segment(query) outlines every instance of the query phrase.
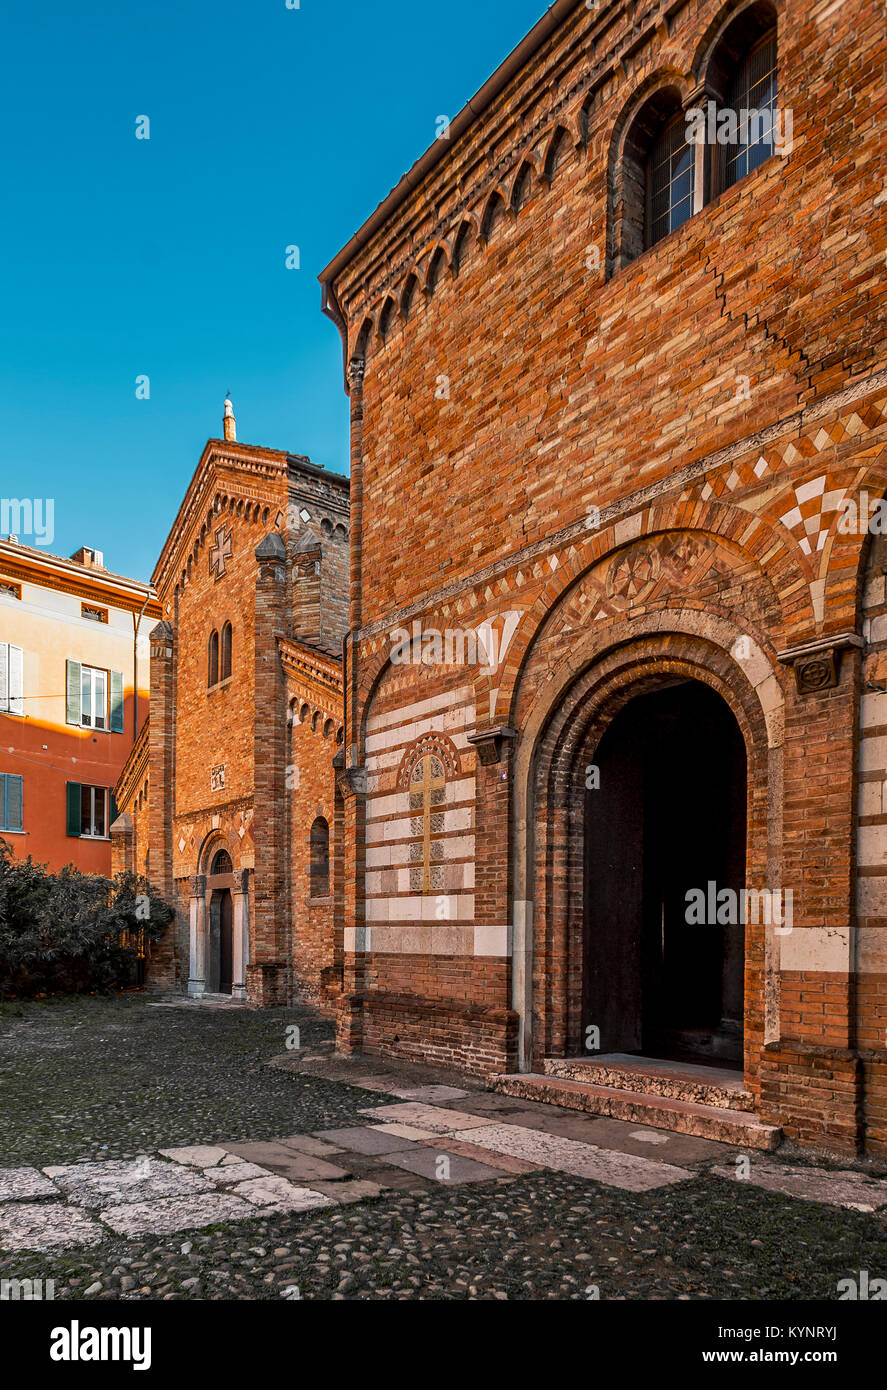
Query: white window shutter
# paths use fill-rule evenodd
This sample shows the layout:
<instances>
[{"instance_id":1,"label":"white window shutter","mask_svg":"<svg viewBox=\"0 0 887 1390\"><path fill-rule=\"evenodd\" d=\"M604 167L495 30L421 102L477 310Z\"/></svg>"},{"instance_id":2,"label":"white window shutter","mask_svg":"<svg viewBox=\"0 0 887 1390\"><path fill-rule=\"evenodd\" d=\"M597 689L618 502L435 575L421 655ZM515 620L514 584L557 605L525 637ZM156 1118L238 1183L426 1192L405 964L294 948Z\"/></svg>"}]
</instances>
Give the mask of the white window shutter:
<instances>
[{"instance_id":1,"label":"white window shutter","mask_svg":"<svg viewBox=\"0 0 887 1390\"><path fill-rule=\"evenodd\" d=\"M23 716L23 649L10 644L8 648L8 709L10 713Z\"/></svg>"},{"instance_id":2,"label":"white window shutter","mask_svg":"<svg viewBox=\"0 0 887 1390\"><path fill-rule=\"evenodd\" d=\"M8 660L8 644L4 643L0 643L0 711L5 712L9 712Z\"/></svg>"}]
</instances>

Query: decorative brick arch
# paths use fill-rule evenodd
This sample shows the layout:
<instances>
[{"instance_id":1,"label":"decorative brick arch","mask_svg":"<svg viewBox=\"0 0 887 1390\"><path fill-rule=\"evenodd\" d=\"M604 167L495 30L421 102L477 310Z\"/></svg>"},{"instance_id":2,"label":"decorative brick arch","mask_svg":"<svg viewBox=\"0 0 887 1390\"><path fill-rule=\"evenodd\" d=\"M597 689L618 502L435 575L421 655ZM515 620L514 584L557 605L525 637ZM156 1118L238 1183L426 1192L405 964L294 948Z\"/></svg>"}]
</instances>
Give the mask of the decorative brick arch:
<instances>
[{"instance_id":1,"label":"decorative brick arch","mask_svg":"<svg viewBox=\"0 0 887 1390\"><path fill-rule=\"evenodd\" d=\"M767 518L721 502L674 501L662 506L655 504L643 512L627 538L616 540L625 523L615 523L588 535L588 539L576 542L574 554L557 568L522 619L501 668L492 675L476 675L475 700L477 708L489 709L491 693L497 689L496 722L514 724L516 715L514 707L523 674L535 643L557 608L602 562L644 538L679 534L697 535L734 549L750 563L755 563L781 609L778 626L785 634L787 646L791 631L813 632L815 623L808 578L790 534ZM783 609L778 595L792 591L795 607L789 616Z\"/></svg>"},{"instance_id":2,"label":"decorative brick arch","mask_svg":"<svg viewBox=\"0 0 887 1390\"><path fill-rule=\"evenodd\" d=\"M236 834L229 828L225 828L221 826L208 832L201 843L197 858L197 872L202 875L208 874L213 857L218 850L225 849L229 854L235 870L240 866L240 842Z\"/></svg>"},{"instance_id":3,"label":"decorative brick arch","mask_svg":"<svg viewBox=\"0 0 887 1390\"><path fill-rule=\"evenodd\" d=\"M520 720L514 755L512 816L514 953L512 965L512 1007L520 1019L518 1064L522 1070L537 1070L542 1056L579 1050L579 999L569 969L575 970L585 915L581 892L584 768L607 726L626 703L670 678L699 680L719 693L733 712L746 743L748 775L747 881L769 886L778 882L781 870L784 695L779 673L759 649L750 663L736 661L730 653L743 630L729 620L682 608L631 619L605 633L592 632L552 676ZM763 927L748 926L746 938L746 1080L752 1090L758 1087L757 1060L762 1044L776 1036L778 1025L778 956Z\"/></svg>"}]
</instances>

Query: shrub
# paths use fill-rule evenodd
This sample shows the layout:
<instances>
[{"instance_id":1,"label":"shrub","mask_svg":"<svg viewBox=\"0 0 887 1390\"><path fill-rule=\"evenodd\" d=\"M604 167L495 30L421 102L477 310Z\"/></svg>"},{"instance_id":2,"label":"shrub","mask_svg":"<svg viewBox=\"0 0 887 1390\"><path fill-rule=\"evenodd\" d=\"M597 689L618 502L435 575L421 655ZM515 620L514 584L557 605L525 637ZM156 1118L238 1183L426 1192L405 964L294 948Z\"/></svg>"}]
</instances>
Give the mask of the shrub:
<instances>
[{"instance_id":1,"label":"shrub","mask_svg":"<svg viewBox=\"0 0 887 1390\"><path fill-rule=\"evenodd\" d=\"M69 864L56 875L31 859L17 860L7 842L0 838L0 996L113 989L131 981L138 958L136 942L143 938L146 943L158 940L174 916L173 910L146 880L125 872L112 879L83 873Z\"/></svg>"}]
</instances>

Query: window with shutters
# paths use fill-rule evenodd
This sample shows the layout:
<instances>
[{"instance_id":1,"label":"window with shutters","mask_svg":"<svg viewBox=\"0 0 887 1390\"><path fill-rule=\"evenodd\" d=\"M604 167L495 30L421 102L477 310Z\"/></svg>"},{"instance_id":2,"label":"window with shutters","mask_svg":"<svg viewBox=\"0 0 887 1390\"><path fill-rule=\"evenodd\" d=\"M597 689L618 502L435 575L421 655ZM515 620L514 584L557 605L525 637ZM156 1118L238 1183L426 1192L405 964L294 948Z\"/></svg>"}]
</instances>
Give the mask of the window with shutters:
<instances>
[{"instance_id":1,"label":"window with shutters","mask_svg":"<svg viewBox=\"0 0 887 1390\"><path fill-rule=\"evenodd\" d=\"M85 666L81 666L81 722L83 726L102 730L107 727L108 684L106 671Z\"/></svg>"},{"instance_id":2,"label":"window with shutters","mask_svg":"<svg viewBox=\"0 0 887 1390\"><path fill-rule=\"evenodd\" d=\"M113 794L108 788L76 783L67 783L67 835L83 838L108 838L110 827L117 815Z\"/></svg>"},{"instance_id":3,"label":"window with shutters","mask_svg":"<svg viewBox=\"0 0 887 1390\"><path fill-rule=\"evenodd\" d=\"M106 788L81 785L81 836L89 838L106 838L108 831L108 823L107 808L108 792Z\"/></svg>"},{"instance_id":4,"label":"window with shutters","mask_svg":"<svg viewBox=\"0 0 887 1390\"><path fill-rule=\"evenodd\" d=\"M23 681L24 659L23 649L8 643L0 643L0 711L10 714L20 716L24 714L23 697Z\"/></svg>"},{"instance_id":5,"label":"window with shutters","mask_svg":"<svg viewBox=\"0 0 887 1390\"><path fill-rule=\"evenodd\" d=\"M23 779L21 775L7 774L0 774L0 830L21 832L23 828Z\"/></svg>"},{"instance_id":6,"label":"window with shutters","mask_svg":"<svg viewBox=\"0 0 887 1390\"><path fill-rule=\"evenodd\" d=\"M91 667L69 659L66 668L66 723L82 727L119 733L124 732L124 685L122 672Z\"/></svg>"}]
</instances>

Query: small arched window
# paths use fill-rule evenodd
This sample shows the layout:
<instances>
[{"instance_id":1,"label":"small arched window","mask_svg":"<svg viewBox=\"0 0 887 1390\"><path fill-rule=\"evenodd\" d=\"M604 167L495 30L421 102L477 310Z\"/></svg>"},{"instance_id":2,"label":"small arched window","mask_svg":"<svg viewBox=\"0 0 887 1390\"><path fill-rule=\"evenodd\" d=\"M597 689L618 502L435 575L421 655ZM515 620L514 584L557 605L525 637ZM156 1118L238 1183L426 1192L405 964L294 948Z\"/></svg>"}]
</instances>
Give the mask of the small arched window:
<instances>
[{"instance_id":1,"label":"small arched window","mask_svg":"<svg viewBox=\"0 0 887 1390\"><path fill-rule=\"evenodd\" d=\"M726 110L735 124L735 139L723 144L721 185L728 188L754 170L773 154L775 149L774 122L776 118L778 93L777 38L774 28L750 47L737 67L727 92Z\"/></svg>"},{"instance_id":2,"label":"small arched window","mask_svg":"<svg viewBox=\"0 0 887 1390\"><path fill-rule=\"evenodd\" d=\"M214 630L210 636L208 646L208 686L212 687L218 683L219 677L219 637L218 632Z\"/></svg>"},{"instance_id":3,"label":"small arched window","mask_svg":"<svg viewBox=\"0 0 887 1390\"><path fill-rule=\"evenodd\" d=\"M233 865L230 854L224 848L217 851L212 860L210 870L210 874L214 876L218 875L233 873Z\"/></svg>"},{"instance_id":4,"label":"small arched window","mask_svg":"<svg viewBox=\"0 0 887 1390\"><path fill-rule=\"evenodd\" d=\"M226 622L223 627L221 635L220 674L220 679L224 680L230 677L232 673L232 626L231 622Z\"/></svg>"},{"instance_id":5,"label":"small arched window","mask_svg":"<svg viewBox=\"0 0 887 1390\"><path fill-rule=\"evenodd\" d=\"M317 817L312 824L310 832L310 897L328 897L330 884L329 861L329 826L325 818Z\"/></svg>"}]
</instances>

